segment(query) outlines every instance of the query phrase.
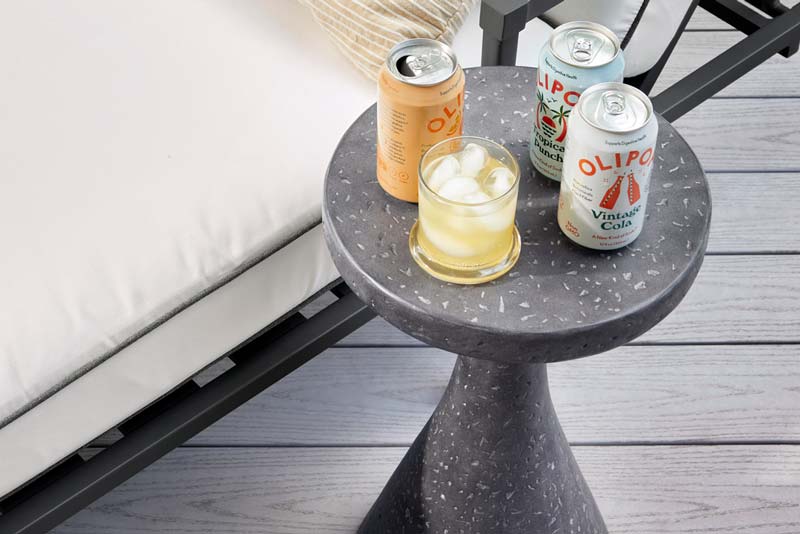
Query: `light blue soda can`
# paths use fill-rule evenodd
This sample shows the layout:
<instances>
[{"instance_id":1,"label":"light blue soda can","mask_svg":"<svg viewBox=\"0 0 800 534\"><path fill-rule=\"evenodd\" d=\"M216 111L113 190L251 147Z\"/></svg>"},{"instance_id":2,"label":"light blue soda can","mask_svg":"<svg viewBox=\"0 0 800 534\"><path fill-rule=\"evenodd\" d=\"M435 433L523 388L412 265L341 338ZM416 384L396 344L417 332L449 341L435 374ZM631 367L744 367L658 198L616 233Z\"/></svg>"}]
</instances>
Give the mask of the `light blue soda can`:
<instances>
[{"instance_id":1,"label":"light blue soda can","mask_svg":"<svg viewBox=\"0 0 800 534\"><path fill-rule=\"evenodd\" d=\"M530 144L530 155L533 165L540 174L556 181L561 181L565 142L568 130L569 117L582 92L595 84L607 82L619 82L623 80L624 60L619 40L614 33L604 26L591 22L577 21L564 24L556 28L540 53L537 72L535 117Z\"/></svg>"}]
</instances>

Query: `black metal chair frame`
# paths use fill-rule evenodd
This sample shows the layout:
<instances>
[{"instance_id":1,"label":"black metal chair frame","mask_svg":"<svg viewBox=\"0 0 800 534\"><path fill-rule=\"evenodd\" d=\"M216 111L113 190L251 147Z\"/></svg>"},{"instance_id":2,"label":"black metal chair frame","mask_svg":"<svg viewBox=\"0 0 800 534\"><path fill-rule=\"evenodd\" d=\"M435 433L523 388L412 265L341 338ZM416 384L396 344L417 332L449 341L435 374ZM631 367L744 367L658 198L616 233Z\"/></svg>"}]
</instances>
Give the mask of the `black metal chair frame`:
<instances>
[{"instance_id":1,"label":"black metal chair frame","mask_svg":"<svg viewBox=\"0 0 800 534\"><path fill-rule=\"evenodd\" d=\"M299 312L302 305L225 355L235 365L201 387L194 377L117 427L123 437L87 461L77 452L0 500L0 531L4 534L41 533L56 526L302 365L371 319L375 315L340 281L325 289L338 297L335 302L308 319ZM775 0L747 0L749 6L736 0L693 0L690 9L665 53L651 70L628 81L649 93L694 11L698 5L747 34L746 38L653 98L654 108L669 120L675 120L776 53L788 57L797 51L800 40L800 4L790 10ZM482 61L483 65L511 65L515 64L518 35L528 22L558 4L562 0L482 0L480 23L484 31Z\"/></svg>"},{"instance_id":2,"label":"black metal chair frame","mask_svg":"<svg viewBox=\"0 0 800 534\"><path fill-rule=\"evenodd\" d=\"M748 36L744 39L653 98L654 108L670 121L674 121L777 53L787 58L797 52L800 39L800 8L796 6L790 9L775 0L692 0L688 10L664 53L649 71L625 80L647 93L651 91L696 9L700 6ZM483 31L482 65L515 65L519 34L530 20L540 17L564 0L482 0L480 22Z\"/></svg>"}]
</instances>

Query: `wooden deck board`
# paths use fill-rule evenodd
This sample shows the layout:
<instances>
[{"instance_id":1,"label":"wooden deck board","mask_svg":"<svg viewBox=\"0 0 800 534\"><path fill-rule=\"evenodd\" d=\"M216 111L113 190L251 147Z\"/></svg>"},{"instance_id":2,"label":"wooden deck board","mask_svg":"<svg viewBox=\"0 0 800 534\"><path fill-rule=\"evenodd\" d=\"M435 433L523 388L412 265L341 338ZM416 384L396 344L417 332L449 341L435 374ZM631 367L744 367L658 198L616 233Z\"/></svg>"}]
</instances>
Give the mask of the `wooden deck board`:
<instances>
[{"instance_id":1,"label":"wooden deck board","mask_svg":"<svg viewBox=\"0 0 800 534\"><path fill-rule=\"evenodd\" d=\"M156 533L190 534L257 533L284 534L353 533L405 450L401 448L318 449L204 448L176 450L57 529L57 534ZM610 532L617 534L673 534L691 532L745 532L749 534L795 534L800 531L800 446L710 446L706 447L575 447L575 455L606 519Z\"/></svg>"},{"instance_id":2,"label":"wooden deck board","mask_svg":"<svg viewBox=\"0 0 800 534\"><path fill-rule=\"evenodd\" d=\"M713 210L708 249L709 254L793 252L800 252L800 233L795 229L800 228L800 210L795 199L800 198L800 174L794 173L765 174L761 173L736 173L732 174L709 174L708 179L712 195Z\"/></svg>"},{"instance_id":3,"label":"wooden deck board","mask_svg":"<svg viewBox=\"0 0 800 534\"><path fill-rule=\"evenodd\" d=\"M710 30L727 31L731 31L735 30L731 26L720 20L702 8L698 7L695 12L692 18L687 25L687 30L692 31L705 31Z\"/></svg>"},{"instance_id":4,"label":"wooden deck board","mask_svg":"<svg viewBox=\"0 0 800 534\"><path fill-rule=\"evenodd\" d=\"M706 171L723 172L755 172L800 170L800 129L797 125L797 119L800 115L800 99L735 99L714 99L707 101L675 122L676 130L683 135L695 152Z\"/></svg>"},{"instance_id":5,"label":"wooden deck board","mask_svg":"<svg viewBox=\"0 0 800 534\"><path fill-rule=\"evenodd\" d=\"M568 439L573 443L642 443L800 442L800 346L639 346L618 348L603 355L549 366L552 397ZM435 408L448 381L456 356L433 348L364 348L331 349L191 440L192 445L278 446L282 445L351 446L410 445Z\"/></svg>"},{"instance_id":6,"label":"wooden deck board","mask_svg":"<svg viewBox=\"0 0 800 534\"><path fill-rule=\"evenodd\" d=\"M678 43L652 92L655 95L746 37L742 32L700 31L698 32L686 32ZM796 83L796 71L800 63L800 54L788 59L776 55L720 92L717 96L732 97L800 97L800 85Z\"/></svg>"}]
</instances>

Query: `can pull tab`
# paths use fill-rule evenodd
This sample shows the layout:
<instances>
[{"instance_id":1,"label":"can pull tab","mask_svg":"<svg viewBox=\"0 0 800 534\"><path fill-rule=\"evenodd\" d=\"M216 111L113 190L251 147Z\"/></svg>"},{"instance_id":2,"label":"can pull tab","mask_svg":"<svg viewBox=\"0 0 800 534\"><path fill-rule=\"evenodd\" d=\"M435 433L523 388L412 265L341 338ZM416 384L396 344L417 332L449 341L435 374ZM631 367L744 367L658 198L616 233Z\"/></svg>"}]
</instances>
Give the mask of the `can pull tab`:
<instances>
[{"instance_id":1,"label":"can pull tab","mask_svg":"<svg viewBox=\"0 0 800 534\"><path fill-rule=\"evenodd\" d=\"M585 37L576 37L572 44L572 47L570 53L573 59L582 63L591 61L594 55L594 43L592 39Z\"/></svg>"},{"instance_id":2,"label":"can pull tab","mask_svg":"<svg viewBox=\"0 0 800 534\"><path fill-rule=\"evenodd\" d=\"M601 97L602 107L598 108L602 110L603 116L602 122L617 128L627 128L632 126L636 121L636 112L635 107L628 106L629 102L626 99L626 97L622 92L611 90L602 93Z\"/></svg>"},{"instance_id":3,"label":"can pull tab","mask_svg":"<svg viewBox=\"0 0 800 534\"><path fill-rule=\"evenodd\" d=\"M625 98L623 94L615 91L607 91L602 96L602 100L606 114L617 116L625 113Z\"/></svg>"},{"instance_id":4,"label":"can pull tab","mask_svg":"<svg viewBox=\"0 0 800 534\"><path fill-rule=\"evenodd\" d=\"M410 55L401 57L398 61L398 71L405 76L412 77L416 77L435 69L443 59L441 53L437 50L432 50L428 53L419 55Z\"/></svg>"}]
</instances>

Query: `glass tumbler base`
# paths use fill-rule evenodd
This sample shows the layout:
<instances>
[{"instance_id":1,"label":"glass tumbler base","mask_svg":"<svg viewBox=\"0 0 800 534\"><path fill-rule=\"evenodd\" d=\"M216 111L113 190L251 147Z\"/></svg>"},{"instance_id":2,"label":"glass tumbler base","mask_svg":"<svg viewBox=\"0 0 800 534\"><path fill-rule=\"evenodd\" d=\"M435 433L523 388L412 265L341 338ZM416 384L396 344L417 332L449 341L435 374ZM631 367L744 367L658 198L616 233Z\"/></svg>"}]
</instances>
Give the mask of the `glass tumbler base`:
<instances>
[{"instance_id":1,"label":"glass tumbler base","mask_svg":"<svg viewBox=\"0 0 800 534\"><path fill-rule=\"evenodd\" d=\"M412 257L420 267L432 276L441 280L454 283L471 285L484 283L498 278L509 271L516 263L519 258L521 247L521 240L516 224L513 229L512 243L507 255L497 262L487 265L470 266L447 264L437 261L428 254L420 244L418 240L419 222L416 222L409 233L409 246Z\"/></svg>"}]
</instances>

